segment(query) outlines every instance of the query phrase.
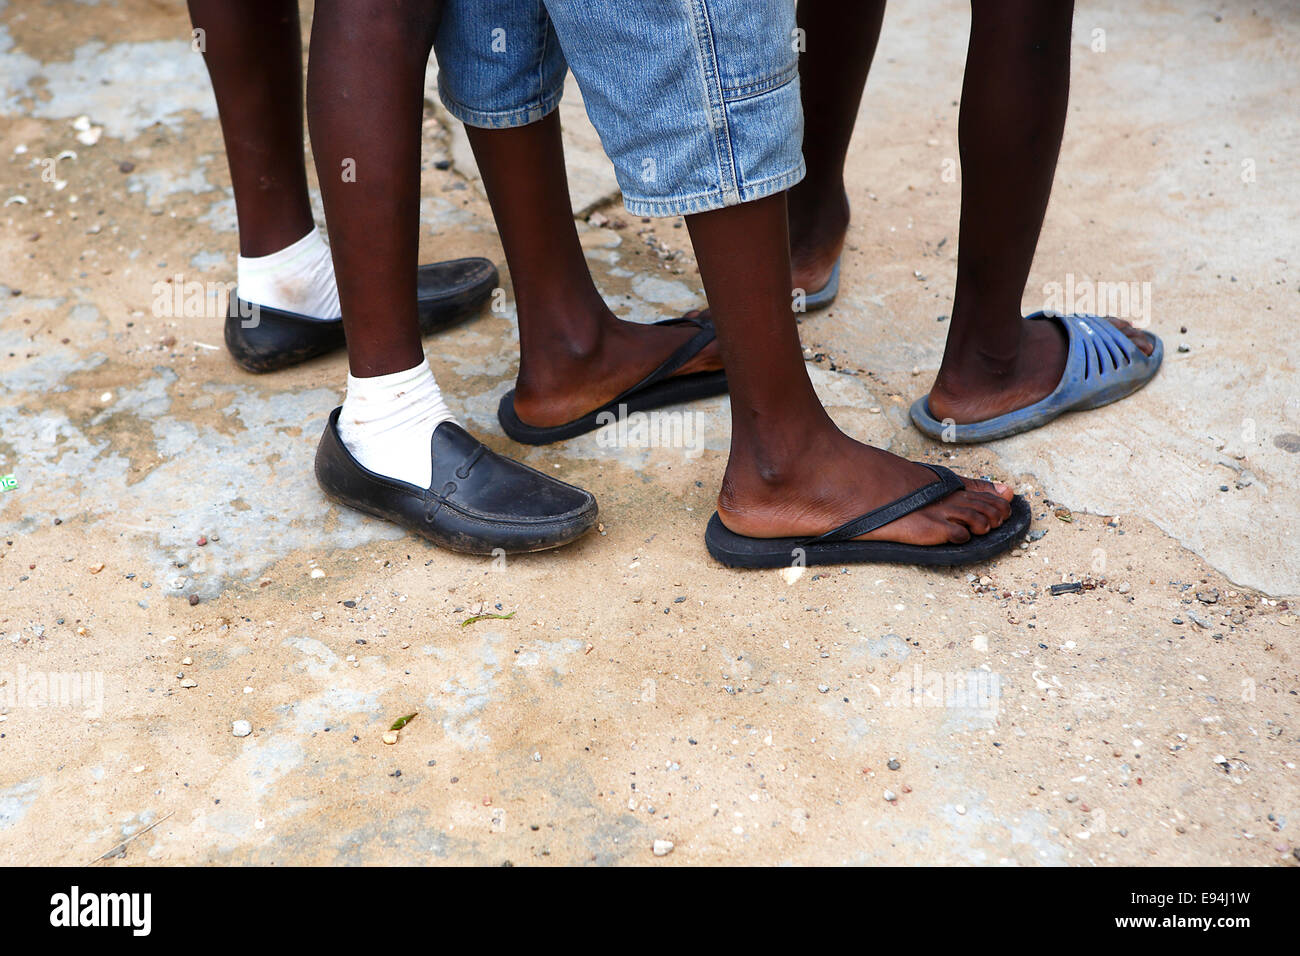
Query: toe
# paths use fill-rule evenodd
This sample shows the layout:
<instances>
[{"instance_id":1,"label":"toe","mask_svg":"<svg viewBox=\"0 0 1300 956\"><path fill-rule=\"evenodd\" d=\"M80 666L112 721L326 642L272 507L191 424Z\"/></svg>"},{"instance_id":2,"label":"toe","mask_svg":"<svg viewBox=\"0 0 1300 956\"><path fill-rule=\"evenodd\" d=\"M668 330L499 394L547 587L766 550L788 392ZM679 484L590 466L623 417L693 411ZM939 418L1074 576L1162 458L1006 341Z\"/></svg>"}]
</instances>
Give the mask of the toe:
<instances>
[{"instance_id":1,"label":"toe","mask_svg":"<svg viewBox=\"0 0 1300 956\"><path fill-rule=\"evenodd\" d=\"M947 539L949 544L963 544L971 540L973 535L969 527L966 525L957 521L946 521L947 529Z\"/></svg>"},{"instance_id":2,"label":"toe","mask_svg":"<svg viewBox=\"0 0 1300 956\"><path fill-rule=\"evenodd\" d=\"M1148 333L1136 327L1132 323L1122 319L1110 318L1109 320L1115 328L1125 335L1146 355L1150 356L1154 352L1155 341L1154 337Z\"/></svg>"},{"instance_id":3,"label":"toe","mask_svg":"<svg viewBox=\"0 0 1300 956\"><path fill-rule=\"evenodd\" d=\"M992 527L989 517L980 509L976 507L956 506L950 509L950 520L962 522L974 535L982 535L987 533Z\"/></svg>"},{"instance_id":4,"label":"toe","mask_svg":"<svg viewBox=\"0 0 1300 956\"><path fill-rule=\"evenodd\" d=\"M981 493L993 496L1009 503L1015 495L1011 487L1001 482L962 477L962 480L968 491L975 493Z\"/></svg>"},{"instance_id":5,"label":"toe","mask_svg":"<svg viewBox=\"0 0 1300 956\"><path fill-rule=\"evenodd\" d=\"M991 528L995 528L1002 524L1010 515L1011 507L1009 503L1001 498L989 495L974 493L968 493L969 506L975 508L985 516Z\"/></svg>"},{"instance_id":6,"label":"toe","mask_svg":"<svg viewBox=\"0 0 1300 956\"><path fill-rule=\"evenodd\" d=\"M1134 343L1145 355L1149 356L1153 354L1155 347L1155 338L1150 334L1141 330L1133 329L1129 336Z\"/></svg>"}]
</instances>

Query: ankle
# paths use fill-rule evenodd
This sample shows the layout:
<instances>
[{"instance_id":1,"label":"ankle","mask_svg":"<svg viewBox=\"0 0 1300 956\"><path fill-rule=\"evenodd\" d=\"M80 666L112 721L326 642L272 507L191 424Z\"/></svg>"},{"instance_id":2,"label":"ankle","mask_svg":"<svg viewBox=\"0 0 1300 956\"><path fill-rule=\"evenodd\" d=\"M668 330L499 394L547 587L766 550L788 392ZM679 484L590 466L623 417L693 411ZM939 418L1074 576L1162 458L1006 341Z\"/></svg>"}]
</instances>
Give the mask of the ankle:
<instances>
[{"instance_id":1,"label":"ankle","mask_svg":"<svg viewBox=\"0 0 1300 956\"><path fill-rule=\"evenodd\" d=\"M1014 379L1022 373L1026 349L1024 323L1018 308L1014 306L991 310L971 311L956 303L942 363L936 379L936 386L942 391L959 393L963 391L985 389Z\"/></svg>"},{"instance_id":2,"label":"ankle","mask_svg":"<svg viewBox=\"0 0 1300 956\"><path fill-rule=\"evenodd\" d=\"M805 242L823 243L840 238L847 230L850 220L850 207L841 177L826 177L816 181L810 176L791 190L789 202L789 218L792 247Z\"/></svg>"},{"instance_id":3,"label":"ankle","mask_svg":"<svg viewBox=\"0 0 1300 956\"><path fill-rule=\"evenodd\" d=\"M518 297L517 314L521 335L520 348L522 357L536 356L539 361L581 362L599 353L607 336L618 321L599 294L593 288L590 294L565 293L548 296L542 299Z\"/></svg>"},{"instance_id":4,"label":"ankle","mask_svg":"<svg viewBox=\"0 0 1300 956\"><path fill-rule=\"evenodd\" d=\"M829 428L815 427L785 435L767 434L761 440L734 442L719 496L719 508L728 511L741 511L759 502L785 500L796 489L806 489L816 476L818 461L825 461L836 456L835 444L846 437L826 418Z\"/></svg>"},{"instance_id":5,"label":"ankle","mask_svg":"<svg viewBox=\"0 0 1300 956\"><path fill-rule=\"evenodd\" d=\"M590 372L605 348L606 330L601 326L586 325L563 332L557 326L548 325L544 336L521 339L519 368L516 381L516 394L523 401L538 400Z\"/></svg>"}]
</instances>

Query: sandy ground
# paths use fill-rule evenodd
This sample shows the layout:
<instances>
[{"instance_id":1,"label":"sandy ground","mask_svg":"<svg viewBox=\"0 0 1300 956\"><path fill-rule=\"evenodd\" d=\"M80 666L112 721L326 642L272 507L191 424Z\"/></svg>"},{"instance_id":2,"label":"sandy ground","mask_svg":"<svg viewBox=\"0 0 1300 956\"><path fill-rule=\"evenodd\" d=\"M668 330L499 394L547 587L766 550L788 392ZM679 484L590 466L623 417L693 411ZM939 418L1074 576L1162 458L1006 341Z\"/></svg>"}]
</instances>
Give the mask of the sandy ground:
<instances>
[{"instance_id":1,"label":"sandy ground","mask_svg":"<svg viewBox=\"0 0 1300 956\"><path fill-rule=\"evenodd\" d=\"M988 447L948 451L910 430L904 413L938 367L956 263L956 121L967 12L956 0L926 0L891 7L854 147L849 184L854 216L840 302L801 325L817 388L845 428L894 451L1012 480L1035 504L1033 540L990 566L939 572L864 566L787 575L724 571L701 544L728 445L725 400L691 407L692 447L640 447L595 436L527 451L502 436L492 411L514 373L517 333L507 282L503 309L426 343L445 392L485 442L596 492L604 530L560 552L501 561L457 557L325 502L311 476L315 441L346 380L343 356L260 379L238 371L221 348L220 290L234 278L234 208L211 93L178 3L0 2L0 377L0 471L17 482L0 496L0 863L159 863L867 863L1296 865L1300 808L1295 598L1300 592L1296 301L1297 178L1300 12L1285 0L1250 4L1092 3L1076 16L1073 104L1056 188L1025 308L1043 308L1053 288L1132 290L1127 313L1164 336L1169 354L1159 379L1129 401ZM647 321L703 302L681 223L640 223L609 199L608 172L571 107L575 204L601 216L581 226L598 283L621 314ZM501 255L489 214L455 134L429 104L421 256ZM178 316L158 304L168 281L199 284ZM390 722L415 711L394 747L380 741ZM1085 582L1082 593L1049 596L1060 581ZM483 611L514 617L461 623Z\"/></svg>"}]
</instances>

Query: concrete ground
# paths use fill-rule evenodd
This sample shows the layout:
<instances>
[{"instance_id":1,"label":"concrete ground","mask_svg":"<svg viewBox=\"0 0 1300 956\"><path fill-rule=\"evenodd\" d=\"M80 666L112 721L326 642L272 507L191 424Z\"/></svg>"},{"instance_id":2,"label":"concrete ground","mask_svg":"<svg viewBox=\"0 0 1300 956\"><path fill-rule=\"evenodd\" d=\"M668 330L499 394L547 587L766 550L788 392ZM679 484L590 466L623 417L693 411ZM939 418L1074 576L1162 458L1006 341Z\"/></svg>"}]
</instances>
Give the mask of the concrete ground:
<instances>
[{"instance_id":1,"label":"concrete ground","mask_svg":"<svg viewBox=\"0 0 1300 956\"><path fill-rule=\"evenodd\" d=\"M342 355L265 378L241 373L224 353L218 309L237 254L233 205L213 101L180 4L0 1L0 473L15 480L0 502L0 863L157 863L583 863L1296 864L1300 816L1297 628L1300 418L1296 243L1300 12L1286 0L1238 4L1090 3L1076 15L1072 106L1057 183L1025 305L1118 311L1163 335L1169 355L1158 379L1130 400L992 446L945 450L909 428L905 409L928 386L941 354L954 277L959 189L956 126L967 12L957 0L892 5L862 111L848 182L854 213L840 301L801 324L812 376L844 428L897 452L1011 480L1035 503L1031 541L991 565L941 572L878 566L738 574L714 564L701 544L729 442L725 400L692 406L677 447L642 447L607 433L531 450L504 438L492 412L515 371L517 335L508 281L500 309L426 344L451 403L485 442L596 493L604 529L559 552L500 561L455 556L325 501L311 476L315 442L346 381ZM596 281L621 314L646 321L703 303L682 224L630 218L611 197L607 168L571 107L575 202ZM502 254L457 132L429 105L421 248L423 259ZM394 719L414 713L395 746L380 740ZM1061 581L1081 581L1082 592L1050 596Z\"/></svg>"}]
</instances>

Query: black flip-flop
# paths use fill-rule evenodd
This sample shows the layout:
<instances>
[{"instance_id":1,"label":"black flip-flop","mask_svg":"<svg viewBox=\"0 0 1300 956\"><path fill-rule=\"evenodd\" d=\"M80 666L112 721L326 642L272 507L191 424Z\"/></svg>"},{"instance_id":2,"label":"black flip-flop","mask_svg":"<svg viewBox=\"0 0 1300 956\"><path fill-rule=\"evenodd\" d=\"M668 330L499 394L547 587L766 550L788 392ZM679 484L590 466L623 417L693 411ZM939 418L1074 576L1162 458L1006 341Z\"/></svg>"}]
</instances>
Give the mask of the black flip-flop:
<instances>
[{"instance_id":1,"label":"black flip-flop","mask_svg":"<svg viewBox=\"0 0 1300 956\"><path fill-rule=\"evenodd\" d=\"M514 440L524 444L541 445L576 437L637 412L647 411L668 405L724 394L728 389L725 371L721 370L678 376L673 375L712 342L716 334L710 319L680 317L658 321L656 325L666 326L688 324L698 326L698 332L679 348L662 364L642 380L606 404L579 418L562 425L547 427L529 425L521 420L514 409L514 389L503 395L498 410L498 419L505 433Z\"/></svg>"},{"instance_id":2,"label":"black flip-flop","mask_svg":"<svg viewBox=\"0 0 1300 956\"><path fill-rule=\"evenodd\" d=\"M705 539L709 553L724 565L742 568L765 568L857 563L896 563L929 566L950 566L987 560L1008 550L1029 529L1031 514L1028 502L1019 495L1012 498L1010 515L1003 524L985 534L972 536L966 543L923 546L892 542L852 540L965 488L964 483L949 468L921 462L938 476L937 480L822 535L813 537L757 538L736 534L725 527L716 512L706 528Z\"/></svg>"}]
</instances>

